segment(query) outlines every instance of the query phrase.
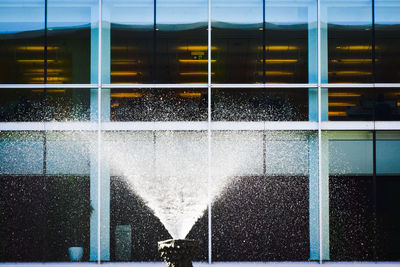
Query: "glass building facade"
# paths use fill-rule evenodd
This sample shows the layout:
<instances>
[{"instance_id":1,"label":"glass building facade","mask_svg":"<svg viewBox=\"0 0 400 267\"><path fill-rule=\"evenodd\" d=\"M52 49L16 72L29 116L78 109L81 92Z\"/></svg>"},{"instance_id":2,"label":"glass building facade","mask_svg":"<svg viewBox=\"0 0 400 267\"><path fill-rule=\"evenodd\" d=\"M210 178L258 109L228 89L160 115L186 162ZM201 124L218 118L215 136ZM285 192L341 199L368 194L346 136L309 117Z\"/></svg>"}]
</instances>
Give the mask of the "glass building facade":
<instances>
[{"instance_id":1,"label":"glass building facade","mask_svg":"<svg viewBox=\"0 0 400 267\"><path fill-rule=\"evenodd\" d=\"M198 211L187 237L203 242L196 261L214 263L218 262L323 261L400 261L400 109L400 0L34 0L0 0L0 262L68 262L68 246L84 246L83 260L95 262L138 262L160 261L155 242L171 238L166 228L160 202L174 193L177 200L193 199L189 212Z\"/></svg>"}]
</instances>

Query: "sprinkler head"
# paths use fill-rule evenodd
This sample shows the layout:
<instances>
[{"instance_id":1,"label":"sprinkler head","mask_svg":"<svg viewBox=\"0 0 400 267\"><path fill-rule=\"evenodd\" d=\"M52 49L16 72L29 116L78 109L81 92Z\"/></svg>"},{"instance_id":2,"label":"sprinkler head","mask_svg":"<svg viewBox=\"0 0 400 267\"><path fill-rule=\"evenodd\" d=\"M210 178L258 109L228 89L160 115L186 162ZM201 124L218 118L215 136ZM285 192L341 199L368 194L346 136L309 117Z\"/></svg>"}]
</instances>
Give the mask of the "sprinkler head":
<instances>
[{"instance_id":1,"label":"sprinkler head","mask_svg":"<svg viewBox=\"0 0 400 267\"><path fill-rule=\"evenodd\" d=\"M192 260L197 252L200 245L200 241L185 239L171 239L167 240L158 242L158 250L166 263L168 267L192 267Z\"/></svg>"}]
</instances>

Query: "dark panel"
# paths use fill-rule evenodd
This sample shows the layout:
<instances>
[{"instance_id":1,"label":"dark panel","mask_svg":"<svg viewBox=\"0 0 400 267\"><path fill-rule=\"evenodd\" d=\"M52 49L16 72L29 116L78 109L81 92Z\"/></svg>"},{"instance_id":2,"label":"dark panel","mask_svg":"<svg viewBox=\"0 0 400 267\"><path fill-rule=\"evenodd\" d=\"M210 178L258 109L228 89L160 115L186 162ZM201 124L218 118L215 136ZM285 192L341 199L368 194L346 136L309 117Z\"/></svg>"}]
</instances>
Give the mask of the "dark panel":
<instances>
[{"instance_id":1,"label":"dark panel","mask_svg":"<svg viewBox=\"0 0 400 267\"><path fill-rule=\"evenodd\" d=\"M277 89L267 88L214 88L212 98L212 120L243 121L304 121L308 119L308 89L294 88L281 88Z\"/></svg>"},{"instance_id":2,"label":"dark panel","mask_svg":"<svg viewBox=\"0 0 400 267\"><path fill-rule=\"evenodd\" d=\"M236 181L229 185L225 192L213 206L212 216L213 224L212 232L213 238L213 261L305 261L309 260L308 187L308 177L257 177L238 177Z\"/></svg>"},{"instance_id":3,"label":"dark panel","mask_svg":"<svg viewBox=\"0 0 400 267\"><path fill-rule=\"evenodd\" d=\"M118 121L198 121L207 119L207 89L187 89L154 88L150 89L111 89L111 120Z\"/></svg>"}]
</instances>

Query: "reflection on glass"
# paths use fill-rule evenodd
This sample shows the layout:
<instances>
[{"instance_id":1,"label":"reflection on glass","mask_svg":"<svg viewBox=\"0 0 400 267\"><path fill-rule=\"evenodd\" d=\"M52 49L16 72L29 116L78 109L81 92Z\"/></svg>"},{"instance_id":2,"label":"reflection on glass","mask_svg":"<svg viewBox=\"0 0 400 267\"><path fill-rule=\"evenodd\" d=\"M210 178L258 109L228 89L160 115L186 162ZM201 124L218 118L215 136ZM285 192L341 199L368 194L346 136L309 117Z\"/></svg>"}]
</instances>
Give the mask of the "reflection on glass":
<instances>
[{"instance_id":1,"label":"reflection on glass","mask_svg":"<svg viewBox=\"0 0 400 267\"><path fill-rule=\"evenodd\" d=\"M338 121L362 121L373 120L374 113L375 99L375 90L371 88L330 88L328 94L328 112L329 120Z\"/></svg>"},{"instance_id":2,"label":"reflection on glass","mask_svg":"<svg viewBox=\"0 0 400 267\"><path fill-rule=\"evenodd\" d=\"M105 1L110 11L111 29L111 83L207 83L207 35L208 5L207 0L185 1L177 1L161 0L156 2L148 0L146 1ZM154 3L156 3L156 10L154 10Z\"/></svg>"},{"instance_id":3,"label":"reflection on glass","mask_svg":"<svg viewBox=\"0 0 400 267\"><path fill-rule=\"evenodd\" d=\"M40 0L20 0L16 6L15 1L4 0L0 0L0 83L43 83L32 79L33 76L43 80L44 52L44 1Z\"/></svg>"},{"instance_id":4,"label":"reflection on glass","mask_svg":"<svg viewBox=\"0 0 400 267\"><path fill-rule=\"evenodd\" d=\"M203 131L141 131L137 132L111 132L105 133L103 146L105 150L111 174L110 203L111 261L161 261L156 245L158 241L169 239L177 230L185 228L184 233L188 232L187 238L199 239L203 244L197 256L196 260L206 261L207 249L207 190L207 176L204 170L207 165L207 133ZM186 221L181 221L184 215Z\"/></svg>"},{"instance_id":5,"label":"reflection on glass","mask_svg":"<svg viewBox=\"0 0 400 267\"><path fill-rule=\"evenodd\" d=\"M323 0L321 3L321 15L322 22L327 24L327 36L322 33L322 48L327 47L328 57L328 83L367 83L372 81L372 5L371 0L349 1ZM376 46L376 51L380 48Z\"/></svg>"},{"instance_id":6,"label":"reflection on glass","mask_svg":"<svg viewBox=\"0 0 400 267\"><path fill-rule=\"evenodd\" d=\"M365 121L369 120L388 121L400 120L400 89L396 88L330 88L328 94L329 120L340 121Z\"/></svg>"},{"instance_id":7,"label":"reflection on glass","mask_svg":"<svg viewBox=\"0 0 400 267\"><path fill-rule=\"evenodd\" d=\"M212 61L212 81L216 83L263 83L263 65L262 61L263 57L263 2L258 0L216 0L212 2Z\"/></svg>"},{"instance_id":8,"label":"reflection on glass","mask_svg":"<svg viewBox=\"0 0 400 267\"><path fill-rule=\"evenodd\" d=\"M329 220L330 230L330 259L336 261L365 261L374 259L374 241L373 214L373 183L372 179L373 165L372 161L373 157L372 152L372 133L368 132L345 132L339 133L331 132L329 143L329 212L330 216Z\"/></svg>"},{"instance_id":9,"label":"reflection on glass","mask_svg":"<svg viewBox=\"0 0 400 267\"><path fill-rule=\"evenodd\" d=\"M89 147L90 133L83 133L3 132L0 136L0 159L2 163L0 169L0 225L1 250L0 257L1 262L41 262L68 261L68 248L75 245L84 247L84 261L88 261L89 250L90 184L88 173L89 165ZM46 136L48 143L44 142Z\"/></svg>"},{"instance_id":10,"label":"reflection on glass","mask_svg":"<svg viewBox=\"0 0 400 267\"><path fill-rule=\"evenodd\" d=\"M231 121L235 120L252 121L303 121L308 119L308 98L307 89L297 88L280 88L278 89L270 88L214 88L212 98L212 120L224 120Z\"/></svg>"},{"instance_id":11,"label":"reflection on glass","mask_svg":"<svg viewBox=\"0 0 400 267\"><path fill-rule=\"evenodd\" d=\"M376 82L400 82L400 16L399 18L400 10L400 1L380 0L375 0L375 28L376 60Z\"/></svg>"},{"instance_id":12,"label":"reflection on glass","mask_svg":"<svg viewBox=\"0 0 400 267\"><path fill-rule=\"evenodd\" d=\"M5 88L0 90L2 97L0 100L0 121L4 122L17 121L32 121L55 120L59 121L72 120L89 120L90 110L90 89L68 89L64 88L54 89L40 89L42 88L29 89L21 88L17 89L13 88Z\"/></svg>"},{"instance_id":13,"label":"reflection on glass","mask_svg":"<svg viewBox=\"0 0 400 267\"><path fill-rule=\"evenodd\" d=\"M48 0L48 14L47 23L48 33L47 50L48 54L47 71L47 83L90 83L90 71L96 72L96 70L91 68L91 30L96 29L98 21L96 16L98 11L97 4L97 0L72 1L54 0ZM32 79L39 80L39 77L32 77ZM97 38L97 31L94 32ZM94 64L92 68L97 68Z\"/></svg>"},{"instance_id":14,"label":"reflection on glass","mask_svg":"<svg viewBox=\"0 0 400 267\"><path fill-rule=\"evenodd\" d=\"M309 259L308 211L308 134L303 134L284 132L215 131L212 137L212 173L213 189L218 192L212 213L212 249L213 261L304 261ZM279 163L272 166L268 163L272 159Z\"/></svg>"},{"instance_id":15,"label":"reflection on glass","mask_svg":"<svg viewBox=\"0 0 400 267\"><path fill-rule=\"evenodd\" d=\"M154 88L150 89L111 89L111 120L120 121L198 121L207 119L207 89L193 89L189 88L175 89L163 89Z\"/></svg>"},{"instance_id":16,"label":"reflection on glass","mask_svg":"<svg viewBox=\"0 0 400 267\"><path fill-rule=\"evenodd\" d=\"M265 11L266 16L265 33L265 81L268 83L308 83L308 44L309 40L316 40L309 36L317 32L311 32L316 22L316 1L305 0L289 3L276 0L266 0ZM264 49L261 45L260 49Z\"/></svg>"}]
</instances>

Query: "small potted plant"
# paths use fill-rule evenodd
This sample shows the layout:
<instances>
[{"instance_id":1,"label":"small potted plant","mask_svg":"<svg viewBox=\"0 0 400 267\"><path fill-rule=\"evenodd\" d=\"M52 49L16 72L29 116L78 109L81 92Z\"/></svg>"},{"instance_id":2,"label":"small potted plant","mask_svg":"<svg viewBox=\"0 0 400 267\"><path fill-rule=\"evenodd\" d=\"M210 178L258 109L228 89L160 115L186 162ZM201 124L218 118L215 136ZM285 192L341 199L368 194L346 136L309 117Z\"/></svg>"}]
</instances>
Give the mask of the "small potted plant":
<instances>
[{"instance_id":1,"label":"small potted plant","mask_svg":"<svg viewBox=\"0 0 400 267\"><path fill-rule=\"evenodd\" d=\"M64 233L68 248L69 257L71 261L81 261L83 254L83 249L84 245L87 240L90 229L90 219L93 209L91 205L88 187L88 180L86 177L76 176L65 176L60 179L59 183L57 183L55 195L57 202L57 214L60 225L60 231Z\"/></svg>"}]
</instances>

